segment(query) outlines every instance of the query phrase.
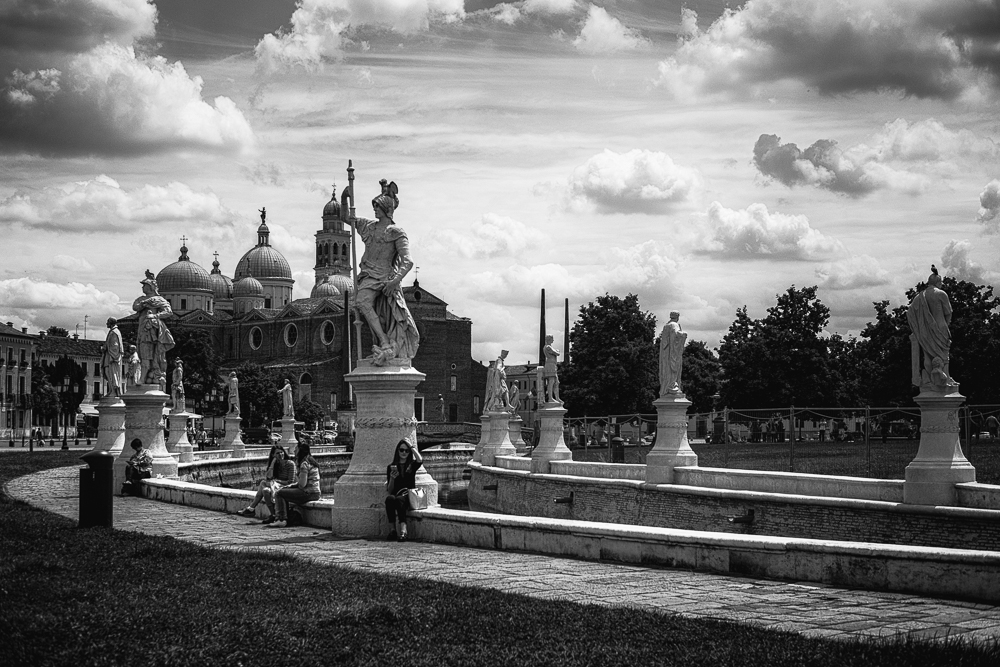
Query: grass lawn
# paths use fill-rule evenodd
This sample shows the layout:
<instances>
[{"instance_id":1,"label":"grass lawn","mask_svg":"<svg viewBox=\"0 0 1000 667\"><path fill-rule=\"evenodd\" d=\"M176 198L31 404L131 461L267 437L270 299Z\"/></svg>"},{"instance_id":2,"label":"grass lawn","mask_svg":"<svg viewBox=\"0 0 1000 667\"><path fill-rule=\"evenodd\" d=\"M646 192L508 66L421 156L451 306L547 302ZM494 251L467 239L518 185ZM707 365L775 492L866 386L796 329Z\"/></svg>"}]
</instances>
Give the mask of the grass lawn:
<instances>
[{"instance_id":1,"label":"grass lawn","mask_svg":"<svg viewBox=\"0 0 1000 667\"><path fill-rule=\"evenodd\" d=\"M3 496L0 500L0 662L6 666L62 665L266 665L517 665L831 665L984 665L1000 665L1000 646L970 647L953 640L944 645L906 641L841 642L814 639L724 622L690 620L651 612L539 600L518 595L312 564L289 557L212 550L170 538L103 529L78 530L73 521L37 510ZM78 463L79 452L0 454L0 482L40 469Z\"/></svg>"}]
</instances>

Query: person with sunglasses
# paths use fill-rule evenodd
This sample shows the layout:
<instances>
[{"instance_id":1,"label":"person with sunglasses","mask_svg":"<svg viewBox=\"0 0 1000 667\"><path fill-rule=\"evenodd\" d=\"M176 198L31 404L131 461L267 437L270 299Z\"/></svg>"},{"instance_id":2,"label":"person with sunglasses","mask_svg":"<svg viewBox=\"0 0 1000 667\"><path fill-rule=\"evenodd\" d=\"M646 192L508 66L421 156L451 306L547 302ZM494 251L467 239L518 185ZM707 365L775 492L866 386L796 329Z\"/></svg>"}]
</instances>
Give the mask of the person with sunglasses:
<instances>
[{"instance_id":1,"label":"person with sunglasses","mask_svg":"<svg viewBox=\"0 0 1000 667\"><path fill-rule=\"evenodd\" d=\"M396 446L392 462L387 466L386 481L387 495L385 500L386 512L391 528L387 539L392 540L405 541L407 537L406 513L410 509L409 505L408 490L416 488L415 476L422 463L422 457L417 448L409 443L406 439L401 439ZM398 532L396 527L398 522Z\"/></svg>"}]
</instances>

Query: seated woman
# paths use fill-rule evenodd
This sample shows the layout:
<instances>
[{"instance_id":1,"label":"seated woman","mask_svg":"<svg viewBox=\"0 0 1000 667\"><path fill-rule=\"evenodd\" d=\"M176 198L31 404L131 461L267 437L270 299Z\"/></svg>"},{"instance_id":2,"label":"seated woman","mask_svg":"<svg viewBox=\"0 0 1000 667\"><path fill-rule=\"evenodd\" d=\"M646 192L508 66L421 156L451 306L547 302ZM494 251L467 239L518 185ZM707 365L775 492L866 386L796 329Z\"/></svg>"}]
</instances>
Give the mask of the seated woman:
<instances>
[{"instance_id":1,"label":"seated woman","mask_svg":"<svg viewBox=\"0 0 1000 667\"><path fill-rule=\"evenodd\" d=\"M289 460L286 452L282 447L275 445L270 450L264 479L259 483L256 495L250 505L238 513L243 516L250 517L255 516L256 508L263 499L268 508L273 505L273 494L283 485L280 483L291 483L295 477L295 463Z\"/></svg>"},{"instance_id":2,"label":"seated woman","mask_svg":"<svg viewBox=\"0 0 1000 667\"><path fill-rule=\"evenodd\" d=\"M149 451L143 447L142 441L136 437L129 445L135 452L126 463L125 476L121 491L122 495L141 495L140 486L140 480L150 478L152 474L153 459Z\"/></svg>"},{"instance_id":3,"label":"seated woman","mask_svg":"<svg viewBox=\"0 0 1000 667\"><path fill-rule=\"evenodd\" d=\"M385 502L387 517L392 527L388 536L389 540L405 541L407 537L406 512L410 509L409 505L408 490L416 488L415 476L422 463L422 457L417 448L412 446L407 440L403 439L397 445L392 461L387 467L387 476L386 485L388 493ZM398 533L396 529L397 520L399 525Z\"/></svg>"},{"instance_id":4,"label":"seated woman","mask_svg":"<svg viewBox=\"0 0 1000 667\"><path fill-rule=\"evenodd\" d=\"M275 527L286 527L288 517L288 504L303 504L321 499L319 464L311 455L309 444L300 443L297 448L295 461L298 471L295 483L281 486L274 495L275 499L276 511L268 504L277 519L273 522L264 521Z\"/></svg>"}]
</instances>

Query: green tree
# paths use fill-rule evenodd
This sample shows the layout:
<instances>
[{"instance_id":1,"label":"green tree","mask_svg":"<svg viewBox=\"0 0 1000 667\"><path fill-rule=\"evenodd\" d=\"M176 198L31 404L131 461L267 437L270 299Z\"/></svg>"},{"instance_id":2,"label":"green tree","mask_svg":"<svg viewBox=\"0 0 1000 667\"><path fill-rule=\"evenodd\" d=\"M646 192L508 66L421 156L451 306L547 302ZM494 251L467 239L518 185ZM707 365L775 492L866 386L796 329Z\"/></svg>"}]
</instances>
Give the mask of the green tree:
<instances>
[{"instance_id":1,"label":"green tree","mask_svg":"<svg viewBox=\"0 0 1000 667\"><path fill-rule=\"evenodd\" d=\"M881 407L912 405L913 390L910 381L910 330L906 318L907 306L899 306L891 310L887 300L872 303L875 310L875 320L868 323L862 331L851 361L844 361L853 367L854 371L860 378L858 389L858 404Z\"/></svg>"},{"instance_id":2,"label":"green tree","mask_svg":"<svg viewBox=\"0 0 1000 667\"><path fill-rule=\"evenodd\" d=\"M67 329L55 325L51 325L46 331L47 335L58 337L69 338L69 333Z\"/></svg>"},{"instance_id":3,"label":"green tree","mask_svg":"<svg viewBox=\"0 0 1000 667\"><path fill-rule=\"evenodd\" d=\"M41 368L50 385L57 394L59 406L57 414L64 415L63 419L72 423L75 417L64 417L68 415L75 415L87 392L87 369L82 365L77 363L66 355L56 359L54 363L48 364ZM59 422L53 421L53 426L57 427ZM53 435L58 435L57 430L55 427Z\"/></svg>"},{"instance_id":4,"label":"green tree","mask_svg":"<svg viewBox=\"0 0 1000 667\"><path fill-rule=\"evenodd\" d=\"M658 387L658 353L655 341L655 316L641 310L637 295L630 294L623 298L607 294L580 308L580 314L570 333L573 354L571 363L563 365L560 375L560 394L572 416L647 413L653 412L652 404Z\"/></svg>"},{"instance_id":5,"label":"green tree","mask_svg":"<svg viewBox=\"0 0 1000 667\"><path fill-rule=\"evenodd\" d=\"M295 416L296 420L304 423L307 429L311 427L318 427L322 423L325 412L323 406L305 397L295 402L294 406Z\"/></svg>"},{"instance_id":6,"label":"green tree","mask_svg":"<svg viewBox=\"0 0 1000 667\"><path fill-rule=\"evenodd\" d=\"M282 404L278 393L283 383L277 372L251 362L245 362L235 369L239 382L240 406L241 416L246 422L248 426L257 426L268 425L282 415Z\"/></svg>"},{"instance_id":7,"label":"green tree","mask_svg":"<svg viewBox=\"0 0 1000 667\"><path fill-rule=\"evenodd\" d=\"M32 370L31 385L31 401L33 413L41 420L50 421L59 414L60 406L60 396L49 380L48 376L40 366L34 366Z\"/></svg>"},{"instance_id":8,"label":"green tree","mask_svg":"<svg viewBox=\"0 0 1000 667\"><path fill-rule=\"evenodd\" d=\"M682 375L681 384L686 397L694 405L689 409L693 412L707 412L713 410L713 401L712 396L718 392L721 378L721 365L716 355L701 341L689 341L683 350Z\"/></svg>"},{"instance_id":9,"label":"green tree","mask_svg":"<svg viewBox=\"0 0 1000 667\"><path fill-rule=\"evenodd\" d=\"M798 289L793 285L784 293L776 296L776 305L768 309L767 315L759 320L750 320L745 307L737 312L737 317L719 348L719 358L725 379L721 393L724 404L731 407L762 408L796 404L802 406L827 406L835 404L842 393L831 363L827 340L821 335L829 319L829 309L817 298L815 286Z\"/></svg>"},{"instance_id":10,"label":"green tree","mask_svg":"<svg viewBox=\"0 0 1000 667\"><path fill-rule=\"evenodd\" d=\"M172 332L176 345L167 352L167 364L168 391L175 359L182 359L184 366L184 383L186 402L190 409L204 402L205 398L213 389L222 390L223 382L220 376L220 360L216 354L211 335L207 330L195 328L176 328Z\"/></svg>"}]
</instances>

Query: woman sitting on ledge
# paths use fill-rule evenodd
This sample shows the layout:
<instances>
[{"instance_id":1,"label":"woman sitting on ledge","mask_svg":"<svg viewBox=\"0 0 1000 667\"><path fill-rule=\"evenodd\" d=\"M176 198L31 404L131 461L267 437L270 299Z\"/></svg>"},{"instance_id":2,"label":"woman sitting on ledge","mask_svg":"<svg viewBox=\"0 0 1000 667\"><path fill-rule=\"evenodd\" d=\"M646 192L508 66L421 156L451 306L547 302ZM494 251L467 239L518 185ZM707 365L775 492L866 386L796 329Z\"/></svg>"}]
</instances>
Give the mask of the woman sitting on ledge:
<instances>
[{"instance_id":1,"label":"woman sitting on ledge","mask_svg":"<svg viewBox=\"0 0 1000 667\"><path fill-rule=\"evenodd\" d=\"M151 478L152 474L153 459L149 451L143 447L142 441L136 437L129 445L135 452L126 463L125 476L121 491L122 495L132 495L137 496L141 495L140 488L140 480Z\"/></svg>"},{"instance_id":2,"label":"woman sitting on ledge","mask_svg":"<svg viewBox=\"0 0 1000 667\"><path fill-rule=\"evenodd\" d=\"M254 517L256 508L262 501L270 508L274 506L273 495L282 485L294 482L296 471L295 463L289 459L285 450L280 446L274 445L270 450L265 477L260 483L256 494L250 505L238 513L244 517ZM272 511L270 520L265 520L266 523L273 523L274 512Z\"/></svg>"},{"instance_id":3,"label":"woman sitting on ledge","mask_svg":"<svg viewBox=\"0 0 1000 667\"><path fill-rule=\"evenodd\" d=\"M276 514L276 522L269 524L274 527L286 527L288 518L288 504L302 504L318 500L321 498L319 463L311 456L310 445L301 442L296 450L297 482L279 488L275 494Z\"/></svg>"},{"instance_id":4,"label":"woman sitting on ledge","mask_svg":"<svg viewBox=\"0 0 1000 667\"><path fill-rule=\"evenodd\" d=\"M408 490L416 488L415 476L422 463L422 457L416 447L411 446L407 440L401 439L397 445L392 461L387 467L387 478L386 485L388 494L385 500L386 512L391 528L387 539L405 541L407 537L406 513L410 509L409 505ZM399 525L399 529L397 534L396 525L397 520Z\"/></svg>"}]
</instances>

